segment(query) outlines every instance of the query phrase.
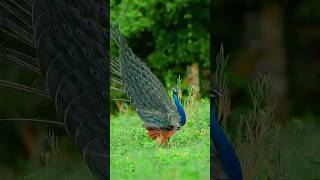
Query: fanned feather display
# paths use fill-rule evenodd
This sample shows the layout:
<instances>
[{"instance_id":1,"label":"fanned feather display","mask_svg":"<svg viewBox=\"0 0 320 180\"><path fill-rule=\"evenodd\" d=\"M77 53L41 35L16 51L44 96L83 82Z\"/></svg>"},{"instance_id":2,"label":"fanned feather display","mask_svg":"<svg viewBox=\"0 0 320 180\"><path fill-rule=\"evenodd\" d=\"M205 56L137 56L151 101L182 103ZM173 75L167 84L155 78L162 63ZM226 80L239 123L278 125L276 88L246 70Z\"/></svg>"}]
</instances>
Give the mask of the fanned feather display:
<instances>
[{"instance_id":1,"label":"fanned feather display","mask_svg":"<svg viewBox=\"0 0 320 180\"><path fill-rule=\"evenodd\" d=\"M37 56L33 58L16 50L1 46L2 56L42 76L45 81L47 92L45 93L18 84L2 81L2 85L11 87L49 97L52 102L55 106L57 114L64 123L65 129L72 138L79 148L91 171L98 179L106 179L109 175L107 168L109 159L107 149L109 143L107 138L108 128L107 114L109 107L107 102L109 91L109 71L108 52L109 40L105 33L108 30L105 9L106 2L90 0L25 0L22 2L1 0L0 5L8 11L19 23L7 18L0 18L0 29L8 35L18 39L30 47L35 49Z\"/></svg>"}]
</instances>

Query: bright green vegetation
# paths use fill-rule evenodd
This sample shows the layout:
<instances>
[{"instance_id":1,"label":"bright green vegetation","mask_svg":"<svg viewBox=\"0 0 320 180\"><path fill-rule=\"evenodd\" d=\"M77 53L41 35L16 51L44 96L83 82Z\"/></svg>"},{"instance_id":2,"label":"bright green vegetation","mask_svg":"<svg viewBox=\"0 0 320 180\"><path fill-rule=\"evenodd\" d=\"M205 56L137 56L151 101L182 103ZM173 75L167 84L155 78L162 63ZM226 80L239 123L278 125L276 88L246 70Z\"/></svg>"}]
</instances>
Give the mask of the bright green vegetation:
<instances>
[{"instance_id":1,"label":"bright green vegetation","mask_svg":"<svg viewBox=\"0 0 320 180\"><path fill-rule=\"evenodd\" d=\"M194 0L190 1L182 0L173 1L167 0L152 0L136 1L128 0L116 1L114 0L110 2L110 15L111 23L119 25L120 30L124 35L133 51L139 57L147 62L152 71L162 82L166 82L166 87L174 84L177 76L186 74L186 66L194 63L198 63L200 67L199 75L201 79L206 78L209 69L210 49L210 39L209 12L210 0ZM209 80L201 82L201 90L205 91L210 81Z\"/></svg>"},{"instance_id":2,"label":"bright green vegetation","mask_svg":"<svg viewBox=\"0 0 320 180\"><path fill-rule=\"evenodd\" d=\"M170 141L168 146L159 147L156 142L152 140L148 137L142 121L135 112L130 111L111 117L110 148L110 164L111 178L114 179L170 179L209 179L210 173L210 146L209 113L209 100L200 100L202 101L192 103L185 108L187 115L187 124L171 137Z\"/></svg>"}]
</instances>

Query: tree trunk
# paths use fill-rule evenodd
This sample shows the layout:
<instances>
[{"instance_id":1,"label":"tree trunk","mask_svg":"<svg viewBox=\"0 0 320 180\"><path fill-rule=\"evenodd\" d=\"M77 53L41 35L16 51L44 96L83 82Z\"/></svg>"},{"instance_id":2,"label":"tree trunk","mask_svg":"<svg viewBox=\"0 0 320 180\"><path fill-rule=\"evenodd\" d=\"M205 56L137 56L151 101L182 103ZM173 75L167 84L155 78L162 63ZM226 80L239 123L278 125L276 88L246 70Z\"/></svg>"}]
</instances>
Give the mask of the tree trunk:
<instances>
[{"instance_id":1,"label":"tree trunk","mask_svg":"<svg viewBox=\"0 0 320 180\"><path fill-rule=\"evenodd\" d=\"M188 67L188 71L187 78L188 85L193 87L193 93L195 94L193 94L196 99L199 99L200 95L200 87L199 70L199 64L197 63L193 63L192 65Z\"/></svg>"}]
</instances>

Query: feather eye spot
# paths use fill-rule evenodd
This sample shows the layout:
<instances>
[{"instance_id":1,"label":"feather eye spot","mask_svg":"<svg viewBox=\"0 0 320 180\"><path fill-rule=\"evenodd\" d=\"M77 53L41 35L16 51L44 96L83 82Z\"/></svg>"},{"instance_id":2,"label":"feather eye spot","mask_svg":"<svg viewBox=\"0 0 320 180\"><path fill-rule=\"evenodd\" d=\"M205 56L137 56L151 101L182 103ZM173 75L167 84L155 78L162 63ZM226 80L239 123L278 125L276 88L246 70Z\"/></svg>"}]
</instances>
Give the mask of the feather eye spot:
<instances>
[{"instance_id":1,"label":"feather eye spot","mask_svg":"<svg viewBox=\"0 0 320 180\"><path fill-rule=\"evenodd\" d=\"M63 25L62 28L63 33L67 34L71 34L71 28L67 25Z\"/></svg>"},{"instance_id":2,"label":"feather eye spot","mask_svg":"<svg viewBox=\"0 0 320 180\"><path fill-rule=\"evenodd\" d=\"M72 49L71 48L68 52L68 53L71 57L75 57L76 56L76 52Z\"/></svg>"},{"instance_id":3,"label":"feather eye spot","mask_svg":"<svg viewBox=\"0 0 320 180\"><path fill-rule=\"evenodd\" d=\"M58 2L58 6L62 7L60 8L64 7L64 5L62 1L58 1L57 4Z\"/></svg>"},{"instance_id":4,"label":"feather eye spot","mask_svg":"<svg viewBox=\"0 0 320 180\"><path fill-rule=\"evenodd\" d=\"M102 97L105 99L107 99L108 96L106 91L103 91L102 93Z\"/></svg>"},{"instance_id":5,"label":"feather eye spot","mask_svg":"<svg viewBox=\"0 0 320 180\"><path fill-rule=\"evenodd\" d=\"M78 29L76 29L75 32L78 38L82 39L83 35L82 31L81 31Z\"/></svg>"},{"instance_id":6,"label":"feather eye spot","mask_svg":"<svg viewBox=\"0 0 320 180\"><path fill-rule=\"evenodd\" d=\"M90 58L91 57L91 53L88 52L90 51L86 50L88 49L82 48L82 52L86 58Z\"/></svg>"},{"instance_id":7,"label":"feather eye spot","mask_svg":"<svg viewBox=\"0 0 320 180\"><path fill-rule=\"evenodd\" d=\"M90 43L92 47L97 48L98 46L96 42L92 40L91 39Z\"/></svg>"},{"instance_id":8,"label":"feather eye spot","mask_svg":"<svg viewBox=\"0 0 320 180\"><path fill-rule=\"evenodd\" d=\"M90 73L96 77L98 77L99 76L97 70L95 69L90 69Z\"/></svg>"}]
</instances>

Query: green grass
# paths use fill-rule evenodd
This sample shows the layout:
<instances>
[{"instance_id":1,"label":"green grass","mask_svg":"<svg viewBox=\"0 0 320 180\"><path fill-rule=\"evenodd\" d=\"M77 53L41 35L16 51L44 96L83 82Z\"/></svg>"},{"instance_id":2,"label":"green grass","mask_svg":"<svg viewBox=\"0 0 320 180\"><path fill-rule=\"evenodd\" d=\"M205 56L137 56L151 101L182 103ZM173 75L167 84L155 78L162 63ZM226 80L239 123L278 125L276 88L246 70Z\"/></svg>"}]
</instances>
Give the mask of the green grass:
<instances>
[{"instance_id":1,"label":"green grass","mask_svg":"<svg viewBox=\"0 0 320 180\"><path fill-rule=\"evenodd\" d=\"M169 145L165 147L159 147L156 143L148 137L142 121L135 112L124 113L111 117L110 148L110 164L111 178L116 180L121 179L137 179L141 180L146 179L168 179L172 180L177 179L210 179L210 146L209 113L209 100L202 100L199 102L194 102L186 108L187 118L187 124L171 137Z\"/></svg>"}]
</instances>

